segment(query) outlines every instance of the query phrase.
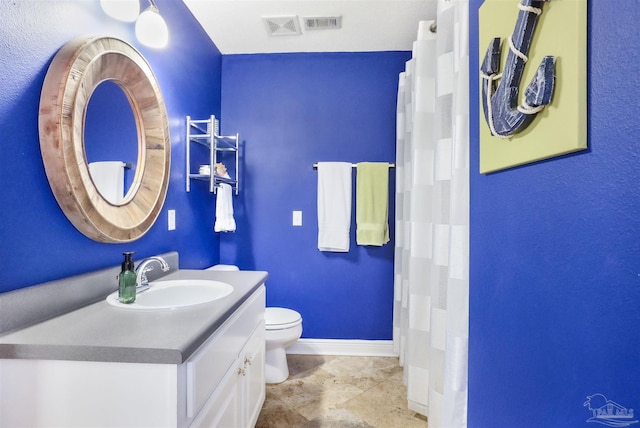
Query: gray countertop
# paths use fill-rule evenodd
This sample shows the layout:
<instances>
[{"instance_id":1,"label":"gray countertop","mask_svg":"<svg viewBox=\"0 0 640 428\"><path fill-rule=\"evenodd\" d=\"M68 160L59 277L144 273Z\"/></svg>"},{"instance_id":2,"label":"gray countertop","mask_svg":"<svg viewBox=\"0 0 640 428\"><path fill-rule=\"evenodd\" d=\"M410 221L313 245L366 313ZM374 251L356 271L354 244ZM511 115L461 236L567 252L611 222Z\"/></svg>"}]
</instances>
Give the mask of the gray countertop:
<instances>
[{"instance_id":1,"label":"gray countertop","mask_svg":"<svg viewBox=\"0 0 640 428\"><path fill-rule=\"evenodd\" d=\"M216 301L191 307L168 310L146 311L137 311L115 307L102 300L45 321L9 333L0 337L0 359L34 359L172 364L180 364L186 361L222 324L267 278L267 271L233 271L175 270L160 279L209 279L230 283L235 290L228 296Z\"/></svg>"}]
</instances>

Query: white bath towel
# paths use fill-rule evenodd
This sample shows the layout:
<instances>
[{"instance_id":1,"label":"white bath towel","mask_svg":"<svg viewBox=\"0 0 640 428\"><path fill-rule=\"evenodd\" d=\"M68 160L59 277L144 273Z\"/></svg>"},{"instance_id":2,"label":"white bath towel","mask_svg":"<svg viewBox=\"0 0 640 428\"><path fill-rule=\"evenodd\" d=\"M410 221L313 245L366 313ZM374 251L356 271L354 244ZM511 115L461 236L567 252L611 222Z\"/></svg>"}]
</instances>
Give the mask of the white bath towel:
<instances>
[{"instance_id":1,"label":"white bath towel","mask_svg":"<svg viewBox=\"0 0 640 428\"><path fill-rule=\"evenodd\" d=\"M121 161L102 161L89 163L89 169L93 182L100 193L105 199L113 204L117 204L121 202L124 197L124 169L125 163Z\"/></svg>"},{"instance_id":2,"label":"white bath towel","mask_svg":"<svg viewBox=\"0 0 640 428\"><path fill-rule=\"evenodd\" d=\"M318 180L317 202L318 218L318 247L319 251L336 252L349 252L350 230L352 205L352 168L351 163L339 162L319 162L317 166Z\"/></svg>"},{"instance_id":3,"label":"white bath towel","mask_svg":"<svg viewBox=\"0 0 640 428\"><path fill-rule=\"evenodd\" d=\"M233 188L228 184L224 183L220 183L217 189L216 206L216 217L214 227L214 232L234 232L236 229L236 223L233 216L234 214L232 196ZM230 178L228 174L223 178Z\"/></svg>"}]
</instances>

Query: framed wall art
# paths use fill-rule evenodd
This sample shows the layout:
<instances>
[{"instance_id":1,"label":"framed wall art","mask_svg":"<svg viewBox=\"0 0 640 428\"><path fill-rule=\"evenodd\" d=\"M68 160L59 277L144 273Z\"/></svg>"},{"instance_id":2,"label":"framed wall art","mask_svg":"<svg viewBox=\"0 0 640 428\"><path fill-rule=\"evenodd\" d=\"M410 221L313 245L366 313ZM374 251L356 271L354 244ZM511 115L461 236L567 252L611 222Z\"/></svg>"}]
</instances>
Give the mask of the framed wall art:
<instances>
[{"instance_id":1,"label":"framed wall art","mask_svg":"<svg viewBox=\"0 0 640 428\"><path fill-rule=\"evenodd\" d=\"M480 173L489 173L581 150L587 149L587 0L485 0L479 10L480 144Z\"/></svg>"}]
</instances>

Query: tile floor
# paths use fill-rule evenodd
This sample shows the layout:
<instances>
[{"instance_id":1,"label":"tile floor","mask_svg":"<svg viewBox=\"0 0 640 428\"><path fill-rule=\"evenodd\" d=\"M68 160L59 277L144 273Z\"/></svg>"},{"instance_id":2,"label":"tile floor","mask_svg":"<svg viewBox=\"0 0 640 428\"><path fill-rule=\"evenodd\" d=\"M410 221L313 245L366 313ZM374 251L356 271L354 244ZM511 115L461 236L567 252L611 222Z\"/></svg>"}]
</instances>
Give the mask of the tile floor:
<instances>
[{"instance_id":1,"label":"tile floor","mask_svg":"<svg viewBox=\"0 0 640 428\"><path fill-rule=\"evenodd\" d=\"M343 428L400 428L427 428L427 422L425 417L407 409L406 398L406 389L402 381L402 369L398 364L398 358L376 357L331 356L306 355L287 355L291 375L286 382L274 385L267 385L265 403L256 424L256 428L311 428L320 427Z\"/></svg>"}]
</instances>

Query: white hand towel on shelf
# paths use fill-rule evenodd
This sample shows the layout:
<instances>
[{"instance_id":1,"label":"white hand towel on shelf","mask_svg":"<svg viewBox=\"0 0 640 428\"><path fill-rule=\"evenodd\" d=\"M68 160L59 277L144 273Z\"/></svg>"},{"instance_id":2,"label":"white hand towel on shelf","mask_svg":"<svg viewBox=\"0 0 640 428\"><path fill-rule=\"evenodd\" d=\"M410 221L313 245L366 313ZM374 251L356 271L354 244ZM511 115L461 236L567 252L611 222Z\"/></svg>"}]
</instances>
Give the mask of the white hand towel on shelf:
<instances>
[{"instance_id":1,"label":"white hand towel on shelf","mask_svg":"<svg viewBox=\"0 0 640 428\"><path fill-rule=\"evenodd\" d=\"M336 252L349 252L350 236L352 187L352 168L351 163L341 162L317 162L318 180L317 202L318 218L318 247L319 251Z\"/></svg>"},{"instance_id":2,"label":"white hand towel on shelf","mask_svg":"<svg viewBox=\"0 0 640 428\"><path fill-rule=\"evenodd\" d=\"M224 183L220 183L215 194L217 194L216 201L216 218L214 226L214 232L234 232L236 229L236 223L233 215L234 213L232 199L233 188L228 184ZM225 174L224 178L230 178L228 174Z\"/></svg>"}]
</instances>

